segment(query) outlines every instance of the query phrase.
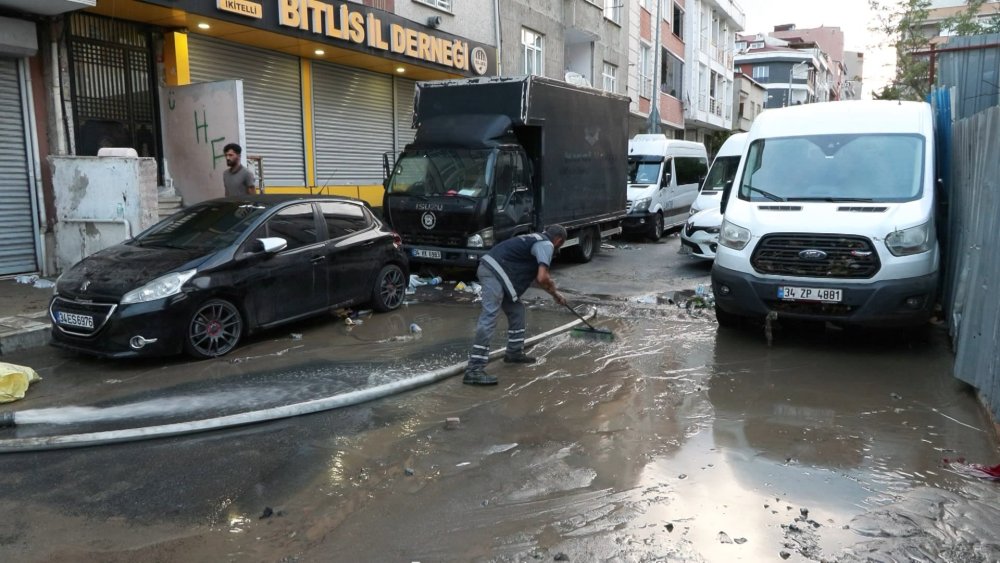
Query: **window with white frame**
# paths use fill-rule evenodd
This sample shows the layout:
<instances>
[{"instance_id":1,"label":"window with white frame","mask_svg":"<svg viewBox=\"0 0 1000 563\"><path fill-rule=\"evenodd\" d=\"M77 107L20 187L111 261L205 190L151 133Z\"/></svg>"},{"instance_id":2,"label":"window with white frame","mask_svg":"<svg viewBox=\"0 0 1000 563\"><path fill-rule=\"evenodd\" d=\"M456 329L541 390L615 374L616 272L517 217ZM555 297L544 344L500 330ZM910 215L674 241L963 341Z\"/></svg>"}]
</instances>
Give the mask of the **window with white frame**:
<instances>
[{"instance_id":1,"label":"window with white frame","mask_svg":"<svg viewBox=\"0 0 1000 563\"><path fill-rule=\"evenodd\" d=\"M528 75L543 75L543 35L527 28L522 28L522 42L523 60L522 73Z\"/></svg>"},{"instance_id":2,"label":"window with white frame","mask_svg":"<svg viewBox=\"0 0 1000 563\"><path fill-rule=\"evenodd\" d=\"M684 15L684 11L675 3L673 7L672 33L680 39L684 39L683 21Z\"/></svg>"},{"instance_id":3,"label":"window with white frame","mask_svg":"<svg viewBox=\"0 0 1000 563\"><path fill-rule=\"evenodd\" d=\"M453 3L452 0L413 0L418 3L424 4L444 10L451 12L453 7Z\"/></svg>"},{"instance_id":4,"label":"window with white frame","mask_svg":"<svg viewBox=\"0 0 1000 563\"><path fill-rule=\"evenodd\" d=\"M769 79L769 66L765 65L755 65L752 70L752 78L756 80Z\"/></svg>"},{"instance_id":5,"label":"window with white frame","mask_svg":"<svg viewBox=\"0 0 1000 563\"><path fill-rule=\"evenodd\" d=\"M660 13L662 17L665 22L669 22L673 7L673 0L660 0Z\"/></svg>"},{"instance_id":6,"label":"window with white frame","mask_svg":"<svg viewBox=\"0 0 1000 563\"><path fill-rule=\"evenodd\" d=\"M640 48L639 73L640 91L640 95L648 99L652 98L653 67L652 62L652 48L648 45L643 44Z\"/></svg>"},{"instance_id":7,"label":"window with white frame","mask_svg":"<svg viewBox=\"0 0 1000 563\"><path fill-rule=\"evenodd\" d=\"M609 20L619 24L621 23L622 9L625 0L604 0L604 17Z\"/></svg>"},{"instance_id":8,"label":"window with white frame","mask_svg":"<svg viewBox=\"0 0 1000 563\"><path fill-rule=\"evenodd\" d=\"M683 60L675 56L666 49L662 49L661 54L661 61L660 90L664 93L676 98L680 99L682 94L683 80L683 69L684 65Z\"/></svg>"},{"instance_id":9,"label":"window with white frame","mask_svg":"<svg viewBox=\"0 0 1000 563\"><path fill-rule=\"evenodd\" d=\"M652 0L640 0L642 7L651 13L653 4Z\"/></svg>"},{"instance_id":10,"label":"window with white frame","mask_svg":"<svg viewBox=\"0 0 1000 563\"><path fill-rule=\"evenodd\" d=\"M608 62L604 62L603 65L602 75L603 81L603 87L604 91L615 93L617 90L617 66Z\"/></svg>"},{"instance_id":11,"label":"window with white frame","mask_svg":"<svg viewBox=\"0 0 1000 563\"><path fill-rule=\"evenodd\" d=\"M759 49L764 48L765 44L763 41L754 41L749 44L749 48L752 49Z\"/></svg>"}]
</instances>

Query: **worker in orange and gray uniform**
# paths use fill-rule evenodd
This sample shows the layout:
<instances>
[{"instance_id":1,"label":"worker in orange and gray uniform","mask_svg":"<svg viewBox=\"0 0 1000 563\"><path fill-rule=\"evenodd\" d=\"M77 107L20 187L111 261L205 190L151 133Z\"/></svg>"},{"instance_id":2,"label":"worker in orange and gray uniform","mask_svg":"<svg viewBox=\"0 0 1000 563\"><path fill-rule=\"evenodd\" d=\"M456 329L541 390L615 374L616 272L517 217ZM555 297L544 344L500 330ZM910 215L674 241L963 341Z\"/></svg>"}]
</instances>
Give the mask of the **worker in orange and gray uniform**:
<instances>
[{"instance_id":1,"label":"worker in orange and gray uniform","mask_svg":"<svg viewBox=\"0 0 1000 563\"><path fill-rule=\"evenodd\" d=\"M556 287L555 281L548 275L554 251L561 247L567 237L567 230L557 224L546 228L544 232L517 236L500 243L481 259L477 274L481 287L482 308L477 324L475 337L462 383L473 385L497 385L497 378L485 372L489 357L489 347L501 309L506 314L508 325L507 344L504 361L508 363L533 363L537 360L523 352L525 331L525 307L519 298L534 281L551 295L558 304L565 304L566 300Z\"/></svg>"}]
</instances>

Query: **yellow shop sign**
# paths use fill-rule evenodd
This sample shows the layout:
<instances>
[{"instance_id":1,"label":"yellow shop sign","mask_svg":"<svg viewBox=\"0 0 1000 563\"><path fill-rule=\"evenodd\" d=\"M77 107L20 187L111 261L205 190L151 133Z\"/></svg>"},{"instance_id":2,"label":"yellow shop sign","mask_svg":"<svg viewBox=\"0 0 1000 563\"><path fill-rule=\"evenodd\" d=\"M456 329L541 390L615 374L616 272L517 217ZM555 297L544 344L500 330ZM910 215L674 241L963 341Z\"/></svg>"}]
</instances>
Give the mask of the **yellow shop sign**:
<instances>
[{"instance_id":1,"label":"yellow shop sign","mask_svg":"<svg viewBox=\"0 0 1000 563\"><path fill-rule=\"evenodd\" d=\"M261 20L263 16L261 3L246 0L217 0L217 9L228 12Z\"/></svg>"},{"instance_id":2,"label":"yellow shop sign","mask_svg":"<svg viewBox=\"0 0 1000 563\"><path fill-rule=\"evenodd\" d=\"M373 12L364 12L353 8L346 2L337 6L318 0L278 0L279 9L278 22L281 26L290 27L344 41L466 71L470 70L482 76L487 70L487 53L480 47L470 48L469 42L436 36L417 29L413 29L397 23L385 23ZM226 0L219 0L220 4Z\"/></svg>"}]
</instances>

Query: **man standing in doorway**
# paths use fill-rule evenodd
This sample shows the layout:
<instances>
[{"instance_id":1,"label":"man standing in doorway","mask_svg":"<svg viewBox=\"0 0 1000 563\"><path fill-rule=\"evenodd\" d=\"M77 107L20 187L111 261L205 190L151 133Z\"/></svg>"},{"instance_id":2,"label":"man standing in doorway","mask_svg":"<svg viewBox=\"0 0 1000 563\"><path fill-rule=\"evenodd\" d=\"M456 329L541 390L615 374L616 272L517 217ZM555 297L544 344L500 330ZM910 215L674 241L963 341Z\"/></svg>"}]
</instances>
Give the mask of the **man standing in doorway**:
<instances>
[{"instance_id":1,"label":"man standing in doorway","mask_svg":"<svg viewBox=\"0 0 1000 563\"><path fill-rule=\"evenodd\" d=\"M536 359L524 354L525 308L519 298L534 281L549 293L558 304L566 304L564 296L558 291L549 271L554 251L562 246L567 236L567 231L561 225L553 225L546 228L544 232L522 235L506 240L495 247L483 257L477 271L477 275L481 285L482 310L478 320L473 344L462 383L473 385L497 385L497 378L485 372L489 357L489 345L501 310L506 314L508 327L507 344L504 361L508 363L534 363Z\"/></svg>"},{"instance_id":2,"label":"man standing in doorway","mask_svg":"<svg viewBox=\"0 0 1000 563\"><path fill-rule=\"evenodd\" d=\"M239 144L231 143L224 146L224 154L228 168L223 173L223 180L225 191L225 196L240 196L256 193L256 183L253 175L250 170L241 164L241 158L242 148Z\"/></svg>"}]
</instances>

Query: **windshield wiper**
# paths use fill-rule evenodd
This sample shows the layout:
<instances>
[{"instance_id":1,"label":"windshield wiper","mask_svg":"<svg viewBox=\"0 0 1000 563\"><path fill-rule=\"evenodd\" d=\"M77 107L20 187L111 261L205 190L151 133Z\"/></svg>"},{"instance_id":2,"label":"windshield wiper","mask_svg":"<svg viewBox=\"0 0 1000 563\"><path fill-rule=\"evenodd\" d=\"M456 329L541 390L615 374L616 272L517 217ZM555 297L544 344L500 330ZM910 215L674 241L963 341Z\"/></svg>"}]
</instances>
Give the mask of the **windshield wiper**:
<instances>
[{"instance_id":1,"label":"windshield wiper","mask_svg":"<svg viewBox=\"0 0 1000 563\"><path fill-rule=\"evenodd\" d=\"M747 185L742 186L750 191L758 193L769 199L773 201L783 202L787 200L781 197L761 189Z\"/></svg>"},{"instance_id":2,"label":"windshield wiper","mask_svg":"<svg viewBox=\"0 0 1000 563\"><path fill-rule=\"evenodd\" d=\"M799 197L789 198L788 201L811 201L834 202L842 203L845 202L855 202L870 203L874 201L872 198L850 198L825 196L827 197Z\"/></svg>"}]
</instances>

